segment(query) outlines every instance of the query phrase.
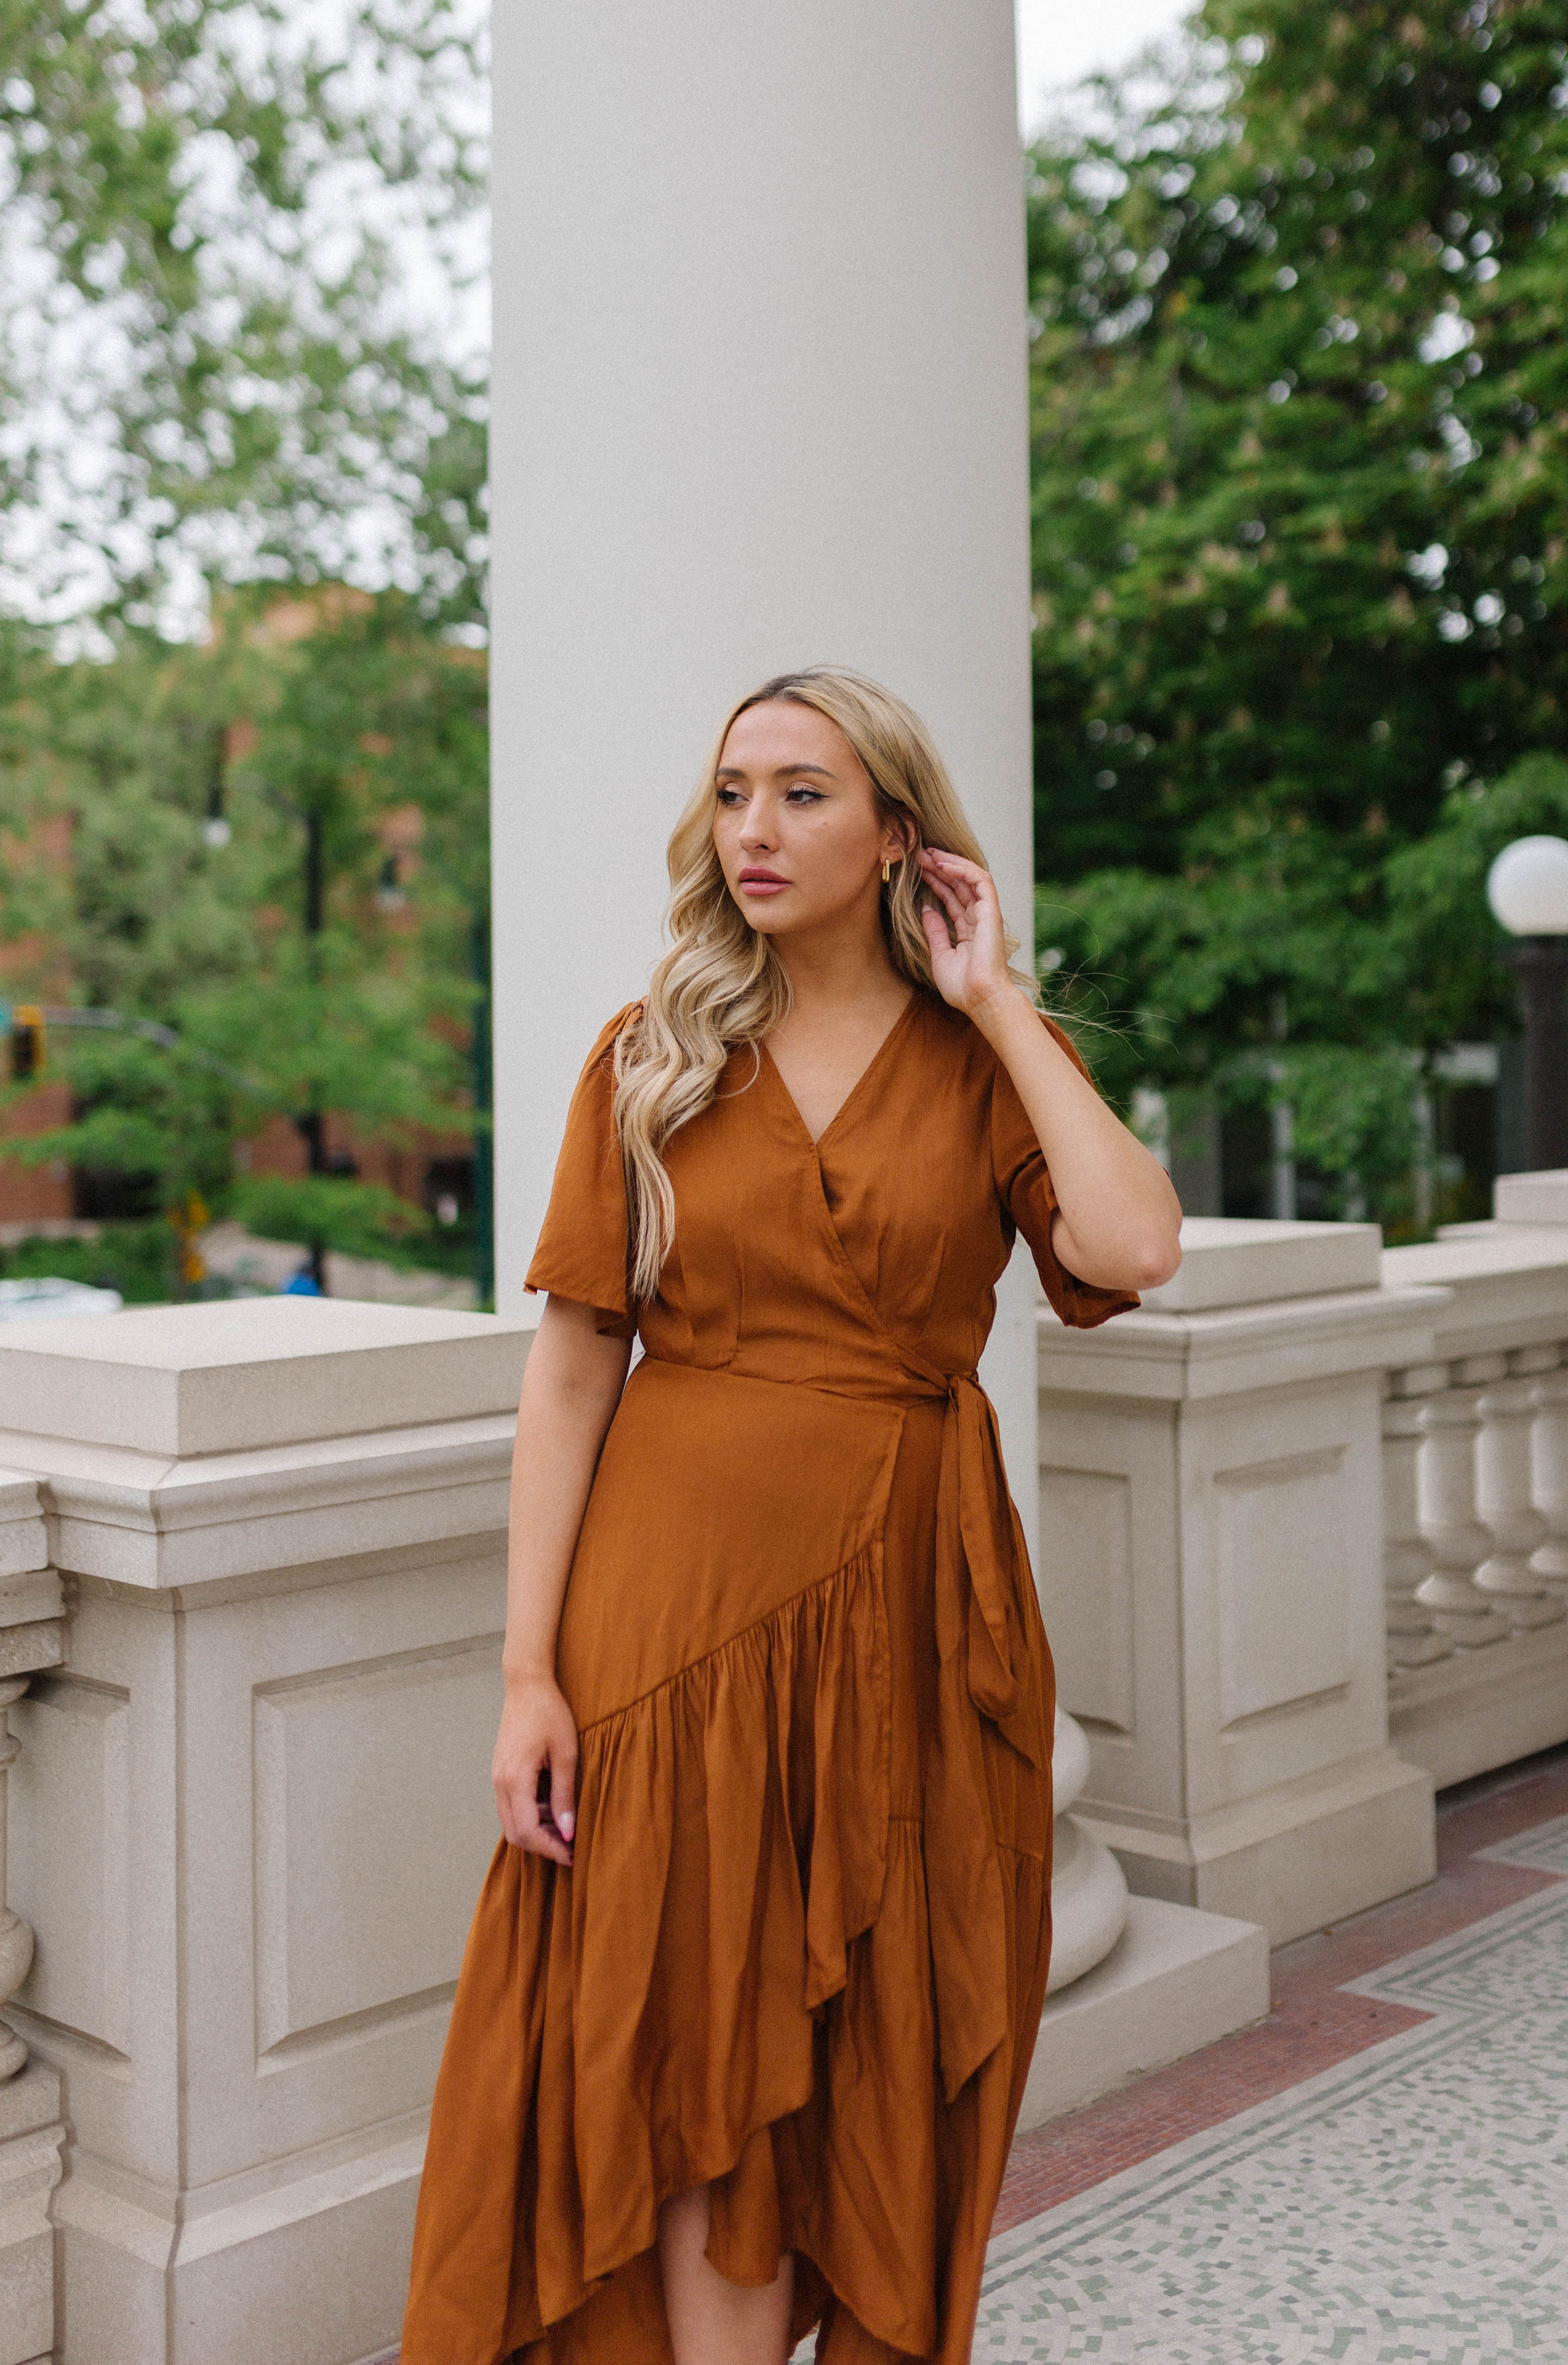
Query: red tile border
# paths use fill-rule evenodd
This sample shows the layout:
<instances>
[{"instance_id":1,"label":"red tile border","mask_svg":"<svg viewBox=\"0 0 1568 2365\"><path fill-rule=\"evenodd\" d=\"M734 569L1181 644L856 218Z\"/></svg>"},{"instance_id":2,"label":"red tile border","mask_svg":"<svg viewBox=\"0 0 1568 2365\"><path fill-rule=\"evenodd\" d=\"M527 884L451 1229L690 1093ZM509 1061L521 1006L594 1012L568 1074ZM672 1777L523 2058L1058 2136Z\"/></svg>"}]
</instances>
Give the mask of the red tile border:
<instances>
[{"instance_id":1,"label":"red tile border","mask_svg":"<svg viewBox=\"0 0 1568 2365\"><path fill-rule=\"evenodd\" d=\"M1555 1750L1518 1770L1462 1787L1439 1799L1439 1877L1429 1887L1275 1951L1272 1962L1273 2007L1268 2019L1016 2139L992 2227L1002 2233L1170 2146L1422 2021L1427 2015L1407 2008L1341 1992L1347 1984L1555 1883L1554 1875L1477 1860L1477 1852L1568 1812L1568 1751Z\"/></svg>"}]
</instances>

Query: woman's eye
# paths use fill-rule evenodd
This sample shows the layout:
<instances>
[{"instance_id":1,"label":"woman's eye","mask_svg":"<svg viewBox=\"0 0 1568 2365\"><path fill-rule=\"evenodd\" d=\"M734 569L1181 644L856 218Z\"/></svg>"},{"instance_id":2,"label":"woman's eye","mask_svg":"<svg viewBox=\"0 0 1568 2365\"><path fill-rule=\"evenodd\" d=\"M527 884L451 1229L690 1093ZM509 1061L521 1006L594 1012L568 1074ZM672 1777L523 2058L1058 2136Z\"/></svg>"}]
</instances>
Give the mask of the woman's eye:
<instances>
[{"instance_id":1,"label":"woman's eye","mask_svg":"<svg viewBox=\"0 0 1568 2365\"><path fill-rule=\"evenodd\" d=\"M717 801L721 806L733 806L740 801L737 791L726 787L720 787L717 791Z\"/></svg>"},{"instance_id":2,"label":"woman's eye","mask_svg":"<svg viewBox=\"0 0 1568 2365\"><path fill-rule=\"evenodd\" d=\"M787 801L798 804L807 804L822 801L822 793L802 786L799 786L788 790Z\"/></svg>"}]
</instances>

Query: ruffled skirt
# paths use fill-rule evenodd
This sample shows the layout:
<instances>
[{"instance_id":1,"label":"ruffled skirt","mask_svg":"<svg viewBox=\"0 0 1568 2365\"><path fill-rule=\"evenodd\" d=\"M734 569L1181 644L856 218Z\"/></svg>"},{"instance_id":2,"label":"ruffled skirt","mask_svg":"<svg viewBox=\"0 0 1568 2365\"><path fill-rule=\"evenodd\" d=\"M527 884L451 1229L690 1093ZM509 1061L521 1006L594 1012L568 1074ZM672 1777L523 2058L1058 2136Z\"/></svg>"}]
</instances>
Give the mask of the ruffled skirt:
<instances>
[{"instance_id":1,"label":"ruffled skirt","mask_svg":"<svg viewBox=\"0 0 1568 2365\"><path fill-rule=\"evenodd\" d=\"M574 1566L559 1656L581 1743L574 1870L499 1845L472 1924L437 2091L419 2213L402 2365L672 2365L655 2247L658 2206L683 2189L712 2187L709 2257L734 2281L765 2285L794 2252L797 2337L816 2324L821 2365L968 2358L987 2236L1043 2001L1049 1937L1049 1664L1032 1596L1020 1622L1043 1726L1035 1763L977 1716L985 1808L971 1846L1000 1870L1002 1956L973 1970L1005 1993L1005 2034L952 2094L944 2088L932 1912L973 1874L928 1844L941 1717L933 1565L944 1407L862 1404L722 1375L642 1366L611 1428ZM798 1435L779 1439L780 1397Z\"/></svg>"}]
</instances>

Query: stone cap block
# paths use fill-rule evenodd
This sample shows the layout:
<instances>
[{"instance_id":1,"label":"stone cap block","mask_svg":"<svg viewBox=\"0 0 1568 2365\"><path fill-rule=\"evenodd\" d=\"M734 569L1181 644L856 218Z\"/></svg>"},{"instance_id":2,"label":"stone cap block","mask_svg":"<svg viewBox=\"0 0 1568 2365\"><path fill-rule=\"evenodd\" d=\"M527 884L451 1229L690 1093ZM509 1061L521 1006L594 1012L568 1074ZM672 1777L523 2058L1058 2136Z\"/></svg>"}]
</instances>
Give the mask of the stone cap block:
<instances>
[{"instance_id":1,"label":"stone cap block","mask_svg":"<svg viewBox=\"0 0 1568 2365\"><path fill-rule=\"evenodd\" d=\"M1194 1313L1380 1286L1381 1229L1374 1224L1187 1216L1182 1225L1182 1264L1170 1282L1142 1293L1145 1306L1169 1313Z\"/></svg>"},{"instance_id":2,"label":"stone cap block","mask_svg":"<svg viewBox=\"0 0 1568 2365\"><path fill-rule=\"evenodd\" d=\"M535 1320L282 1295L6 1324L0 1338L0 1429L185 1458L513 1411Z\"/></svg>"},{"instance_id":3,"label":"stone cap block","mask_svg":"<svg viewBox=\"0 0 1568 2365\"><path fill-rule=\"evenodd\" d=\"M1568 1226L1568 1170L1547 1170L1497 1176L1494 1184L1494 1217L1495 1221L1544 1227L1556 1225Z\"/></svg>"}]
</instances>

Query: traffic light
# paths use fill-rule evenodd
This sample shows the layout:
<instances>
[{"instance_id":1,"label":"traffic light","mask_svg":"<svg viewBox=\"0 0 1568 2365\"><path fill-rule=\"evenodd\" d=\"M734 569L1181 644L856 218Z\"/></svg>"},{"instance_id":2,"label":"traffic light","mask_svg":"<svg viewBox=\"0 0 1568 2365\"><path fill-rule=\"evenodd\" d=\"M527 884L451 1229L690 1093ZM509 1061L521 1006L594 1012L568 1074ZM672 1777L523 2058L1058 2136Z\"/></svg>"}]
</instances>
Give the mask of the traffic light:
<instances>
[{"instance_id":1,"label":"traffic light","mask_svg":"<svg viewBox=\"0 0 1568 2365\"><path fill-rule=\"evenodd\" d=\"M44 1074L47 1062L46 1026L42 1010L36 1005L18 1005L9 1013L8 1037L10 1072L13 1082L33 1082Z\"/></svg>"}]
</instances>

